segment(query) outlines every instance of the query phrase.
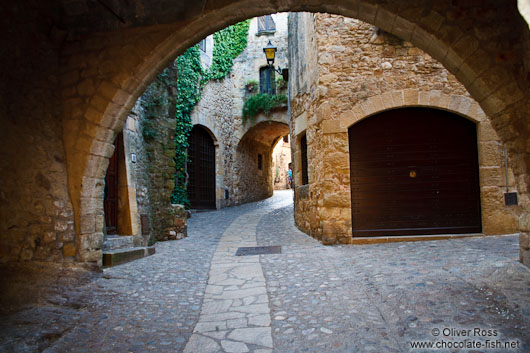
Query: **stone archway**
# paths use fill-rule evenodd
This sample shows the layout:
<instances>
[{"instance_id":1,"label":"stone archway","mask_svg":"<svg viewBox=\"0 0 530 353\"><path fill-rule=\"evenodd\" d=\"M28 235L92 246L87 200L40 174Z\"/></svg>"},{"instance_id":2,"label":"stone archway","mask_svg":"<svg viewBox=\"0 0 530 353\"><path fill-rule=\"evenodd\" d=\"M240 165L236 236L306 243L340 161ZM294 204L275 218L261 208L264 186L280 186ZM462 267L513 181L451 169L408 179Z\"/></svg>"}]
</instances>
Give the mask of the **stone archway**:
<instances>
[{"instance_id":1,"label":"stone archway","mask_svg":"<svg viewBox=\"0 0 530 353\"><path fill-rule=\"evenodd\" d=\"M111 141L123 123L127 113L145 87L162 68L177 55L207 35L227 25L249 17L279 11L316 11L333 13L360 19L411 42L438 60L459 79L492 120L492 125L508 146L523 203L527 207L528 159L525 150L529 130L526 125L525 114L529 107L527 74L530 70L527 57L528 27L518 14L515 2L508 6L490 2L477 9L469 5L436 4L429 2L398 4L378 4L372 0L346 2L330 1L314 3L308 0L296 0L286 4L240 0L228 2L211 2L204 9L192 8L175 23L176 18L165 18L161 22L166 24L132 28L89 35L67 48L63 57L65 64L62 77L64 108L63 126L68 175L68 187L74 210L78 257L82 261L96 261L100 256L95 245L102 235L97 219L101 214L102 179L112 151ZM158 22L156 13L144 22L149 23ZM523 235L522 246L528 247L528 237Z\"/></svg>"},{"instance_id":2,"label":"stone archway","mask_svg":"<svg viewBox=\"0 0 530 353\"><path fill-rule=\"evenodd\" d=\"M260 122L253 124L242 137L239 142L236 151L239 164L237 168L239 172L235 187L237 203L240 204L260 200L272 196L273 192L272 157L273 148L280 138L289 133L289 127L286 123L270 120L258 119Z\"/></svg>"},{"instance_id":3,"label":"stone archway","mask_svg":"<svg viewBox=\"0 0 530 353\"><path fill-rule=\"evenodd\" d=\"M477 103L469 97L457 94L446 94L440 91L425 91L414 89L403 90L387 92L381 95L371 97L353 107L350 113L340 118L340 126L348 128L369 117L389 110L407 107L419 107L434 108L454 113L472 121L477 125L478 150L480 162L479 166L482 207L483 234L499 234L516 232L519 214L519 209L506 207L497 200L503 200L503 195L505 184L499 183L498 179L504 181L508 178L510 187L514 187L512 167L509 163L508 175L504 175L505 166L499 151L502 142L493 128L488 117Z\"/></svg>"},{"instance_id":4,"label":"stone archway","mask_svg":"<svg viewBox=\"0 0 530 353\"><path fill-rule=\"evenodd\" d=\"M477 131L478 141L480 184L480 191L483 234L504 234L516 232L518 227L519 208L504 205L505 180L508 176L511 189L516 185L511 170L506 176L502 150L502 142L492 127L489 119L475 101L467 96L459 94L447 94L437 90L407 89L387 92L367 98L341 114L336 116L336 120L323 120L321 125L322 139L332 146L348 146L348 129L367 118L391 110L409 107L420 107L443 110L456 114L475 123ZM318 172L324 175L321 179L333 178L332 182L314 183L313 194L322 193L322 205L316 206L316 198L309 199L305 196L299 198L299 202L295 207L296 224L307 233L317 237L326 243L342 242L347 243L354 241L349 224L351 208L350 190L350 174L348 149L338 148L333 154L334 161L326 160ZM295 123L295 136L300 136L304 133L297 134L296 129L304 125L298 118ZM305 212L318 207L319 211ZM326 110L326 102L319 109ZM314 217L311 212L317 212L319 217ZM311 221L320 218L320 222ZM309 122L308 127L315 123ZM328 114L332 119L334 114ZM327 235L330 231L333 237ZM305 191L300 191L304 196Z\"/></svg>"}]
</instances>

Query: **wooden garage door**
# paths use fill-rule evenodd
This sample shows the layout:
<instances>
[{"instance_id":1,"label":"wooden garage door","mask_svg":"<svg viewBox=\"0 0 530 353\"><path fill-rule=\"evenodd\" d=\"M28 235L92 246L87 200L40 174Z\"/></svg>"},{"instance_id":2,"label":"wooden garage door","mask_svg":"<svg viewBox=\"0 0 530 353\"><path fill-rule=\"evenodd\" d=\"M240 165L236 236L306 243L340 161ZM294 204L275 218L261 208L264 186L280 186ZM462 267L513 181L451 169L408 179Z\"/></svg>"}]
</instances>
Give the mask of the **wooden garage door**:
<instances>
[{"instance_id":1,"label":"wooden garage door","mask_svg":"<svg viewBox=\"0 0 530 353\"><path fill-rule=\"evenodd\" d=\"M212 209L216 208L215 197L215 146L212 138L206 130L200 126L194 126L189 136L188 163L189 182L188 187L188 197L191 203L191 207L195 209Z\"/></svg>"},{"instance_id":2,"label":"wooden garage door","mask_svg":"<svg viewBox=\"0 0 530 353\"><path fill-rule=\"evenodd\" d=\"M481 232L480 196L477 151L476 127L474 123L454 114L439 110L423 108L408 108L389 111L373 116L349 128L353 236L442 234Z\"/></svg>"}]
</instances>

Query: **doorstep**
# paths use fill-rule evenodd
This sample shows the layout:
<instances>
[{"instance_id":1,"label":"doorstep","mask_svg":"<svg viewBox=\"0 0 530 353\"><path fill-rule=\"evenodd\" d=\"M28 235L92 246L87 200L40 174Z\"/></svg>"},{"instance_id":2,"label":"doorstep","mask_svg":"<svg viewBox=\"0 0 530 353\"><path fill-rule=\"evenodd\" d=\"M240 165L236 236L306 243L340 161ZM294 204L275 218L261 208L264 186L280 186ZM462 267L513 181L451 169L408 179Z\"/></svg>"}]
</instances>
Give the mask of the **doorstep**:
<instances>
[{"instance_id":1,"label":"doorstep","mask_svg":"<svg viewBox=\"0 0 530 353\"><path fill-rule=\"evenodd\" d=\"M364 237L353 237L350 242L350 244L364 245L369 244L389 243L398 242L426 241L442 240L463 238L478 237L484 237L485 235L481 233L473 233L471 234L451 234L429 235L422 235L400 236L386 236Z\"/></svg>"},{"instance_id":2,"label":"doorstep","mask_svg":"<svg viewBox=\"0 0 530 353\"><path fill-rule=\"evenodd\" d=\"M151 246L149 247L135 247L123 249L111 250L103 252L103 267L111 267L129 262L138 259L155 254L155 246Z\"/></svg>"}]
</instances>

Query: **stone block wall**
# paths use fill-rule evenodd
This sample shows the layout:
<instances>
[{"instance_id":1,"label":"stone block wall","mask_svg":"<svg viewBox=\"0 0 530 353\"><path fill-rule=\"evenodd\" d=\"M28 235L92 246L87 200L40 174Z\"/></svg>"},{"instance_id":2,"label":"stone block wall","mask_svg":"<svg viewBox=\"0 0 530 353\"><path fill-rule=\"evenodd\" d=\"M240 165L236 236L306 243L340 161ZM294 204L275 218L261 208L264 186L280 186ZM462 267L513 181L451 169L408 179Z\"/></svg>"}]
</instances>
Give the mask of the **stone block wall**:
<instances>
[{"instance_id":1,"label":"stone block wall","mask_svg":"<svg viewBox=\"0 0 530 353\"><path fill-rule=\"evenodd\" d=\"M76 237L72 204L69 196L63 137L67 132L63 130L61 96L59 88L63 80L69 81L68 77L60 78L60 47L65 35L47 21L56 14L55 10L39 2L32 1L25 3L15 3L3 6L2 35L0 40L3 48L0 87L0 180L0 263L11 262L72 262L79 258L77 249L82 245ZM95 242L96 249L101 245ZM27 12L26 5L32 10Z\"/></svg>"},{"instance_id":2,"label":"stone block wall","mask_svg":"<svg viewBox=\"0 0 530 353\"><path fill-rule=\"evenodd\" d=\"M130 187L135 190L137 211L131 209L131 213L145 214L149 216L150 235L141 235L139 222L141 217L134 217L138 226L136 234L138 245L147 245L155 239L160 241L181 238L186 236L186 216L182 205L171 205L171 195L174 188L175 158L175 144L174 139L176 124L175 114L176 92L172 84L176 80L177 74L176 68L172 63L150 84L144 93L137 101L126 122L124 129L124 135L127 165L133 172L134 177L130 179ZM131 158L132 153L136 154L136 163L132 163Z\"/></svg>"},{"instance_id":3,"label":"stone block wall","mask_svg":"<svg viewBox=\"0 0 530 353\"><path fill-rule=\"evenodd\" d=\"M295 170L295 183L299 186L301 178L299 140L305 133L307 140L309 186L296 190L295 221L301 229L328 244L337 242L350 243L352 238L348 132L348 127L373 114L390 109L409 106L425 106L451 111L477 122L483 233L488 234L514 233L518 230L519 207L504 206L504 170L503 147L488 118L461 84L439 63L411 44L361 21L328 14L291 14L290 24L295 35L290 39L292 76L290 103L292 140L298 142L292 145ZM308 74L301 58L315 57L317 61ZM514 176L510 169L509 180L511 189L515 187Z\"/></svg>"},{"instance_id":4,"label":"stone block wall","mask_svg":"<svg viewBox=\"0 0 530 353\"><path fill-rule=\"evenodd\" d=\"M201 99L194 109L191 117L193 125L200 125L206 128L210 133L214 140L216 156L215 155L216 173L216 207L219 208L230 206L235 204L235 194L233 182L235 177L234 172L235 152L238 142L237 136L233 133L241 123L241 116L233 116L233 108L234 100L232 96L232 91L234 85L230 75L223 80L219 81L212 81L206 84L202 93ZM229 196L227 200L225 197L225 191L227 191Z\"/></svg>"},{"instance_id":5,"label":"stone block wall","mask_svg":"<svg viewBox=\"0 0 530 353\"><path fill-rule=\"evenodd\" d=\"M236 201L239 204L261 200L271 196L273 192L272 167L272 149L270 145L261 143L251 139L243 139L240 143L237 150L238 173L237 178L234 182L237 190ZM261 155L261 168L258 168L258 155Z\"/></svg>"}]
</instances>

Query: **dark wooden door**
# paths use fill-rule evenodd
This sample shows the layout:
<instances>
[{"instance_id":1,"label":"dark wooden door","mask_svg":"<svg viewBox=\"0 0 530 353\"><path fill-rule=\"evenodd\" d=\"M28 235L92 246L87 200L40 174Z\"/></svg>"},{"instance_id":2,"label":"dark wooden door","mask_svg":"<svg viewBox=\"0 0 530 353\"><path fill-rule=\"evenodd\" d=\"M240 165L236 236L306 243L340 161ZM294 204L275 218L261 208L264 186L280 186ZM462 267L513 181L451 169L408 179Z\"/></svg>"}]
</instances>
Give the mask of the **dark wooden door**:
<instances>
[{"instance_id":1,"label":"dark wooden door","mask_svg":"<svg viewBox=\"0 0 530 353\"><path fill-rule=\"evenodd\" d=\"M200 126L194 126L189 137L188 164L189 181L188 186L188 197L191 203L191 207L195 209L212 209L216 208L215 197L215 148L213 139L207 131Z\"/></svg>"},{"instance_id":2,"label":"dark wooden door","mask_svg":"<svg viewBox=\"0 0 530 353\"><path fill-rule=\"evenodd\" d=\"M381 113L352 126L349 130L353 236L362 236L440 234L481 232L481 220L476 128L474 123L456 115L439 110L423 108L406 108Z\"/></svg>"},{"instance_id":3,"label":"dark wooden door","mask_svg":"<svg viewBox=\"0 0 530 353\"><path fill-rule=\"evenodd\" d=\"M118 196L118 167L119 157L121 153L120 149L122 145L121 140L123 138L121 132L116 138L114 143L115 149L113 154L110 159L105 179L104 204L105 220L106 230L107 234L116 234L117 230L119 201Z\"/></svg>"}]
</instances>

